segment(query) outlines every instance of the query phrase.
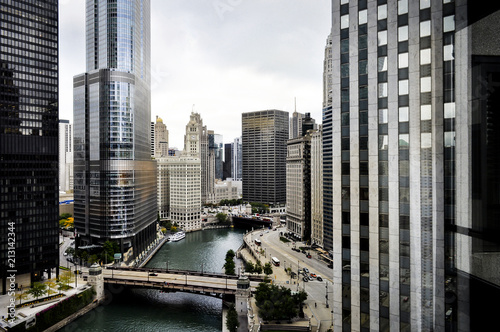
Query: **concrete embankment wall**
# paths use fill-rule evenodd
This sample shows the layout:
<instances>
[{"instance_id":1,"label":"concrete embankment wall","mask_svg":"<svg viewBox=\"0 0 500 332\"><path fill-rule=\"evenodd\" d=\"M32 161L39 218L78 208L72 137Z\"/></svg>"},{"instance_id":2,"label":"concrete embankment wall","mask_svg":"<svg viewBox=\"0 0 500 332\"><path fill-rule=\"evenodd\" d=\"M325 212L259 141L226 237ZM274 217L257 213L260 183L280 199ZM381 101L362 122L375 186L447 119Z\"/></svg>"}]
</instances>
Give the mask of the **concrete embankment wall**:
<instances>
[{"instance_id":1,"label":"concrete embankment wall","mask_svg":"<svg viewBox=\"0 0 500 332\"><path fill-rule=\"evenodd\" d=\"M90 311L98 307L99 306L99 302L93 302L70 316L62 320L56 324L45 330L42 332L53 332L57 331Z\"/></svg>"}]
</instances>

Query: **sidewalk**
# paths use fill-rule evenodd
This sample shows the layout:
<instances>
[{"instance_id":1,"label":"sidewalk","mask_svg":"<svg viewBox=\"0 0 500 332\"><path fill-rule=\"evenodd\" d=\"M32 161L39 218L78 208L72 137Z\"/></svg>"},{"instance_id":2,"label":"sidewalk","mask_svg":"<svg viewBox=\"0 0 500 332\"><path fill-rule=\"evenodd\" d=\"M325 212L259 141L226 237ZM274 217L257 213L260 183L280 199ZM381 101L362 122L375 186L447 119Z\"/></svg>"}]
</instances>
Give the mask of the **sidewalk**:
<instances>
[{"instance_id":1,"label":"sidewalk","mask_svg":"<svg viewBox=\"0 0 500 332\"><path fill-rule=\"evenodd\" d=\"M77 282L78 286L79 287L75 288L75 282L70 283L69 286L74 287L67 291L61 291L65 296L49 301L45 304L38 304L35 306L29 306L15 309L16 319L16 325L26 321L38 313L71 296L87 289L88 287L87 283L80 275ZM9 322L5 320L8 316L8 309L7 307L10 303L12 297L8 295L0 295L0 313L3 319L0 320L0 327L4 329L13 326ZM24 303L35 300L30 294L27 299L22 300L22 303ZM18 305L20 301L17 298L14 304ZM50 294L52 295L56 295L60 292ZM39 300L43 299L45 296L38 299ZM16 295L20 293L17 291Z\"/></svg>"}]
</instances>

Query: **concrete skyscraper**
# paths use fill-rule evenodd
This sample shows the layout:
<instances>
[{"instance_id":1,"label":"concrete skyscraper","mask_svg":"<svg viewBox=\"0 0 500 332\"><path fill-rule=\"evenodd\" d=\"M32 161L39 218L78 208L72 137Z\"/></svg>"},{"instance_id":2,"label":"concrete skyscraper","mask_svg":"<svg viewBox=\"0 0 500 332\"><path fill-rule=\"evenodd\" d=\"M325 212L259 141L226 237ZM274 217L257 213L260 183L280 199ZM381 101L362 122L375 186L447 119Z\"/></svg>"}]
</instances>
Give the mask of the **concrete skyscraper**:
<instances>
[{"instance_id":1,"label":"concrete skyscraper","mask_svg":"<svg viewBox=\"0 0 500 332\"><path fill-rule=\"evenodd\" d=\"M74 171L75 227L77 235L76 246L98 245L107 240L117 241L125 259L133 258L139 254L155 239L156 233L157 204L156 199L156 162L151 160L151 136L150 51L150 0L113 1L109 0L86 0L86 50L87 72L74 77Z\"/></svg>"},{"instance_id":2,"label":"concrete skyscraper","mask_svg":"<svg viewBox=\"0 0 500 332\"><path fill-rule=\"evenodd\" d=\"M234 139L233 143L231 143L231 176L233 181L241 181L242 179L242 141L241 137L239 137Z\"/></svg>"},{"instance_id":3,"label":"concrete skyscraper","mask_svg":"<svg viewBox=\"0 0 500 332\"><path fill-rule=\"evenodd\" d=\"M243 200L247 202L256 202L268 204L275 204L284 205L286 202L286 165L287 145L289 125L289 113L284 111L276 110L261 111L245 113L242 114L242 169L243 191Z\"/></svg>"},{"instance_id":4,"label":"concrete skyscraper","mask_svg":"<svg viewBox=\"0 0 500 332\"><path fill-rule=\"evenodd\" d=\"M302 121L304 117L304 114L296 111L293 111L291 119L290 117L289 128L289 139L291 139L304 136L303 135L302 130Z\"/></svg>"},{"instance_id":5,"label":"concrete skyscraper","mask_svg":"<svg viewBox=\"0 0 500 332\"><path fill-rule=\"evenodd\" d=\"M201 164L201 198L202 204L206 203L209 199L211 191L213 191L214 179L211 180L209 176L210 172L209 143L207 127L203 125L203 121L200 114L192 112L190 116L190 120L186 126L186 133L184 137L184 152L200 158ZM213 175L215 171L215 165L213 165L214 170Z\"/></svg>"},{"instance_id":6,"label":"concrete skyscraper","mask_svg":"<svg viewBox=\"0 0 500 332\"><path fill-rule=\"evenodd\" d=\"M156 118L156 122L154 126L154 158L164 157L168 156L169 142L169 133L165 124L164 124L162 119L157 116Z\"/></svg>"},{"instance_id":7,"label":"concrete skyscraper","mask_svg":"<svg viewBox=\"0 0 500 332\"><path fill-rule=\"evenodd\" d=\"M58 81L58 1L53 0L41 1L20 1L0 0L0 165L0 227L2 236L0 238L0 276L1 280L0 293L6 294L6 277L15 271L17 285L27 287L32 283L41 280L43 270L59 269L58 202Z\"/></svg>"},{"instance_id":8,"label":"concrete skyscraper","mask_svg":"<svg viewBox=\"0 0 500 332\"><path fill-rule=\"evenodd\" d=\"M500 125L498 109L500 105L500 5L496 3L475 3L464 0L377 0L333 0L331 41L333 77L331 103L324 104L323 119L325 245L333 249L334 331L483 331L497 325L496 318L500 288L498 265L500 254L500 184L499 169ZM330 239L327 235L327 223L332 225Z\"/></svg>"}]
</instances>

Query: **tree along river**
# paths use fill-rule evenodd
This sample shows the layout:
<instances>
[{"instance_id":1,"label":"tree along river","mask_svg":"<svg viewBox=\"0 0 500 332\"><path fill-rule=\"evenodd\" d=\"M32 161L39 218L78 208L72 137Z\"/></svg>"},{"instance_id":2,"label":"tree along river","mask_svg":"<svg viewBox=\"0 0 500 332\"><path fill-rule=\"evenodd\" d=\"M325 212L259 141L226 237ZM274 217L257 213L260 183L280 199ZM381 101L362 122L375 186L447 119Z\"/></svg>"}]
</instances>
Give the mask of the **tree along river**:
<instances>
[{"instance_id":1,"label":"tree along river","mask_svg":"<svg viewBox=\"0 0 500 332\"><path fill-rule=\"evenodd\" d=\"M132 290L111 291L112 295L110 302L97 308L65 327L59 331L158 331L218 332L222 330L222 299L180 292L176 293L164 293L154 290ZM245 229L216 229L187 233L186 238L178 242L165 243L146 267L153 267L166 268L167 262L170 269L202 270L208 272L223 272L223 266L226 253L230 249L236 251L240 247Z\"/></svg>"}]
</instances>

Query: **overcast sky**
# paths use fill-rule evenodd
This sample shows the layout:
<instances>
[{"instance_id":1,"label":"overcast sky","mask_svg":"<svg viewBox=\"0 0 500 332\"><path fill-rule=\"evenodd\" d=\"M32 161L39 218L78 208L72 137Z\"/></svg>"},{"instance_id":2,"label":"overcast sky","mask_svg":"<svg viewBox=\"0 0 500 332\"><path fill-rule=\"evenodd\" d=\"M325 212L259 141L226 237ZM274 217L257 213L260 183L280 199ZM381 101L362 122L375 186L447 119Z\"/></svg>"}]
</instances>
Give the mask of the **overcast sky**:
<instances>
[{"instance_id":1,"label":"overcast sky","mask_svg":"<svg viewBox=\"0 0 500 332\"><path fill-rule=\"evenodd\" d=\"M325 43L331 26L331 0L151 0L152 102L151 117L161 116L169 131L170 145L182 149L185 129L194 104L194 111L200 114L208 129L222 135L224 143L228 143L241 135L241 113L269 109L279 109L293 113L295 97L297 101L297 111L301 113L310 112L317 123L321 123L322 90L322 69ZM60 0L60 118L73 121L72 76L85 72L85 0Z\"/></svg>"}]
</instances>

